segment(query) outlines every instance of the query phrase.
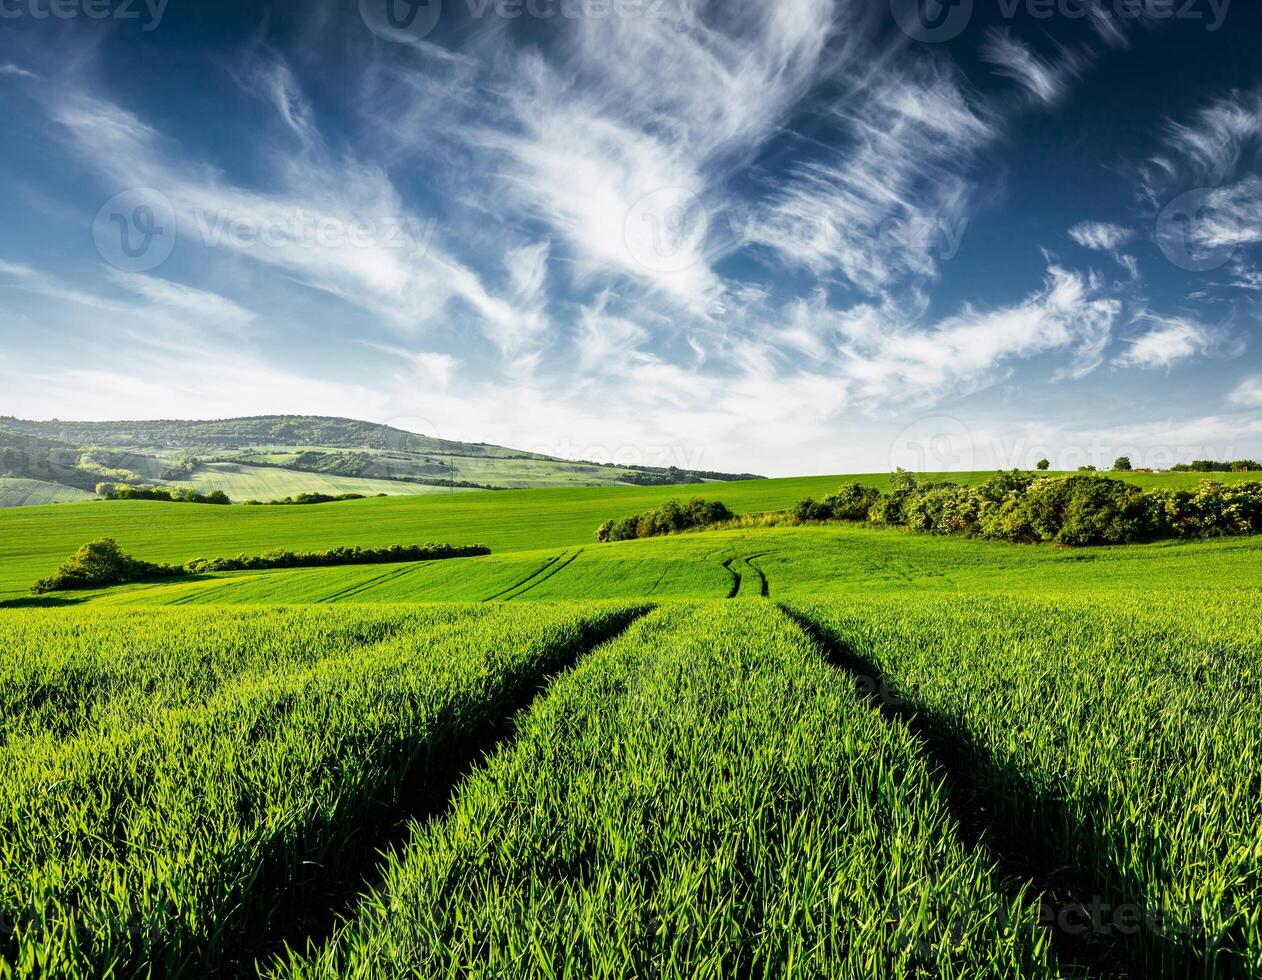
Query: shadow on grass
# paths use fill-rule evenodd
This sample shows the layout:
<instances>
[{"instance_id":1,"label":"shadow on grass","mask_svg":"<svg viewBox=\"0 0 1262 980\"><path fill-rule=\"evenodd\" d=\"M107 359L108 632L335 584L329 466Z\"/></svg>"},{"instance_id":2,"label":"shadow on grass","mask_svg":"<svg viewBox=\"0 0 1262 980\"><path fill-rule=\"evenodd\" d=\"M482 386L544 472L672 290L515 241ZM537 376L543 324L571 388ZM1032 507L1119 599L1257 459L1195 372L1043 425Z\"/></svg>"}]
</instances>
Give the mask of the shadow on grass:
<instances>
[{"instance_id":1,"label":"shadow on grass","mask_svg":"<svg viewBox=\"0 0 1262 980\"><path fill-rule=\"evenodd\" d=\"M1005 895L1013 899L1025 886L1042 900L1041 919L1060 967L1069 976L1089 978L1231 978L1248 976L1243 967L1226 952L1207 955L1190 941L1181 944L1156 928L1161 911L1145 916L1142 883L1132 881L1110 861L1119 844L1082 819L1065 801L1034 786L1021 770L999 763L985 746L945 718L900 695L896 682L839 637L790 608L781 607L820 648L833 665L853 676L857 693L880 710L889 723L905 725L921 742L926 760L940 773L964 845L986 851L993 859ZM1144 915L1145 922L1137 927L1130 920L1133 915Z\"/></svg>"},{"instance_id":2,"label":"shadow on grass","mask_svg":"<svg viewBox=\"0 0 1262 980\"><path fill-rule=\"evenodd\" d=\"M551 680L596 648L616 638L652 608L644 605L601 624L588 625L576 641L557 653L544 672L519 679L475 719L452 720L445 728L447 735L419 753L405 746L400 751L412 753L390 785L383 787L337 827L337 852L318 862L307 862L309 874L301 880L288 880L277 894L251 897L251 904L271 909L266 920L232 930L231 949L221 949L219 955L200 960L198 973L215 976L252 975L285 960L286 948L299 952L313 950L331 938L340 922L352 915L363 894L381 885L385 855L406 844L415 825L446 818L462 781L480 764L514 740L518 717L546 692ZM284 864L285 872L292 872L292 865Z\"/></svg>"},{"instance_id":3,"label":"shadow on grass","mask_svg":"<svg viewBox=\"0 0 1262 980\"><path fill-rule=\"evenodd\" d=\"M54 595L44 596L32 595L0 601L0 609L16 609L53 608L79 605L88 601L89 596L76 596Z\"/></svg>"},{"instance_id":4,"label":"shadow on grass","mask_svg":"<svg viewBox=\"0 0 1262 980\"><path fill-rule=\"evenodd\" d=\"M47 608L80 605L103 596L116 594L123 590L140 592L151 588L170 585L182 585L215 580L220 576L199 573L179 576L147 579L79 591L64 591L42 595L34 594L0 601L0 609Z\"/></svg>"}]
</instances>

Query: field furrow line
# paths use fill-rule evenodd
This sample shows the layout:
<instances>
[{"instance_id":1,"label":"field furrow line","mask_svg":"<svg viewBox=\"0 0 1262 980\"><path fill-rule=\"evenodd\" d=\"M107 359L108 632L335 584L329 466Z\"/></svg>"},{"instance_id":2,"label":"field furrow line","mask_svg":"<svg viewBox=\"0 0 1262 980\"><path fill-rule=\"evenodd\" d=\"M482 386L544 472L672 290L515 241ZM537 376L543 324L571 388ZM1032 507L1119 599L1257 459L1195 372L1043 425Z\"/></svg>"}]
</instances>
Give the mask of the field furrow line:
<instances>
[{"instance_id":1,"label":"field furrow line","mask_svg":"<svg viewBox=\"0 0 1262 980\"><path fill-rule=\"evenodd\" d=\"M526 583L523 587L504 597L503 601L511 601L524 595L561 572L581 556L583 549L578 549L574 554L555 564L543 574Z\"/></svg>"},{"instance_id":2,"label":"field furrow line","mask_svg":"<svg viewBox=\"0 0 1262 980\"><path fill-rule=\"evenodd\" d=\"M1118 891L1116 882L1095 876L1066 852L1085 855L1109 849L1109 842L1095 838L1097 830L1079 818L1062 799L1037 787L1031 774L995 761L992 748L975 740L960 725L920 699L904 696L899 678L886 673L878 663L799 610L782 606L837 668L853 676L856 692L877 708L889 724L909 730L919 741L925 759L941 774L963 844L990 855L1009 896L1038 903L1041 927L1066 976L1103 978L1167 977L1171 980L1248 976L1223 950L1209 951L1173 944L1161 934L1161 919L1119 927L1113 920L1119 910L1132 909L1136 917L1148 915L1133 892ZM1050 840L1038 840L1032 826L1061 828Z\"/></svg>"},{"instance_id":3,"label":"field furrow line","mask_svg":"<svg viewBox=\"0 0 1262 980\"><path fill-rule=\"evenodd\" d=\"M546 560L529 574L506 588L482 600L486 602L492 602L503 597L516 590L544 572L553 565L565 557L568 551L564 551Z\"/></svg>"}]
</instances>

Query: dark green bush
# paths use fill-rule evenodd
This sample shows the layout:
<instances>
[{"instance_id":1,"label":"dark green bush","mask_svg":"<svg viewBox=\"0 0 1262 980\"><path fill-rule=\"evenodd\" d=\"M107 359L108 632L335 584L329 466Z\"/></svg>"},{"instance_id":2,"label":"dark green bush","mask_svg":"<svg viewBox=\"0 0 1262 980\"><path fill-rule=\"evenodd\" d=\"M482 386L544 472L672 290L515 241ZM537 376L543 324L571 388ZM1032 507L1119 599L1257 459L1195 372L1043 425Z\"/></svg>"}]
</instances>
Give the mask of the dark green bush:
<instances>
[{"instance_id":1,"label":"dark green bush","mask_svg":"<svg viewBox=\"0 0 1262 980\"><path fill-rule=\"evenodd\" d=\"M468 546L433 544L405 546L395 545L383 548L338 547L325 552L295 552L277 550L258 556L241 556L209 559L199 558L182 565L161 565L140 561L127 555L114 540L106 538L85 545L50 577L36 582L31 591L39 594L66 590L100 588L140 581L212 572L413 562L490 555L490 549L480 545Z\"/></svg>"},{"instance_id":2,"label":"dark green bush","mask_svg":"<svg viewBox=\"0 0 1262 980\"><path fill-rule=\"evenodd\" d=\"M96 488L96 493L108 500L147 500L167 502L225 505L231 504L231 500L223 490L215 490L205 494L188 489L135 485L123 483L99 483Z\"/></svg>"},{"instance_id":3,"label":"dark green bush","mask_svg":"<svg viewBox=\"0 0 1262 980\"><path fill-rule=\"evenodd\" d=\"M264 504L256 500L247 501L247 505L256 506L264 505L269 506L311 505L365 499L365 495L356 493L348 493L333 495L312 492L302 493L277 500L270 501ZM384 493L377 496L386 496Z\"/></svg>"},{"instance_id":4,"label":"dark green bush","mask_svg":"<svg viewBox=\"0 0 1262 980\"><path fill-rule=\"evenodd\" d=\"M674 498L656 509L634 516L605 522L597 529L596 540L601 543L665 535L708 526L733 519L735 515L721 502L693 498L684 503Z\"/></svg>"},{"instance_id":5,"label":"dark green bush","mask_svg":"<svg viewBox=\"0 0 1262 980\"><path fill-rule=\"evenodd\" d=\"M869 513L872 506L880 496L879 491L855 482L841 486L836 494L828 496L817 502L809 498L796 505L792 512L794 518L800 521L823 521L834 520L859 521L868 519Z\"/></svg>"},{"instance_id":6,"label":"dark green bush","mask_svg":"<svg viewBox=\"0 0 1262 980\"><path fill-rule=\"evenodd\" d=\"M40 594L56 591L102 588L141 580L175 576L184 573L180 566L158 565L133 559L123 551L113 538L103 538L84 545L51 576L34 583L32 592Z\"/></svg>"},{"instance_id":7,"label":"dark green bush","mask_svg":"<svg viewBox=\"0 0 1262 980\"><path fill-rule=\"evenodd\" d=\"M869 522L940 534L965 534L1017 543L1049 542L1070 546L1124 544L1175 537L1208 537L1262 533L1262 483L1224 484L1206 481L1194 490L1143 490L1131 484L1089 473L1060 477L1035 476L1017 471L1001 472L975 488L948 483L919 483L914 475L899 471L892 475L888 494L850 484L835 497L803 500L790 512L796 520L847 520L862 509L836 506L837 499L856 500L860 490Z\"/></svg>"}]
</instances>

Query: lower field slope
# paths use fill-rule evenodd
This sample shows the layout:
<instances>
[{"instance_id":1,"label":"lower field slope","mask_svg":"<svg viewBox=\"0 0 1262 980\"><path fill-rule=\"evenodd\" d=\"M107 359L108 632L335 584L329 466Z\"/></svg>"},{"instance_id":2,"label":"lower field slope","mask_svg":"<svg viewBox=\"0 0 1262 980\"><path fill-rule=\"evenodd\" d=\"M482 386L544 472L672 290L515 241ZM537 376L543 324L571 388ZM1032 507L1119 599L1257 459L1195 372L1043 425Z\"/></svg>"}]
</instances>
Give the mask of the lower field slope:
<instances>
[{"instance_id":1,"label":"lower field slope","mask_svg":"<svg viewBox=\"0 0 1262 980\"><path fill-rule=\"evenodd\" d=\"M463 784L446 819L416 828L411 842L390 860L384 883L329 944L274 967L276 978L481 976L554 977L1056 976L1030 908L999 895L984 857L962 845L938 784L909 732L888 724L856 696L849 677L829 666L802 632L771 603L741 602L660 610L556 682L521 722L518 738Z\"/></svg>"},{"instance_id":2,"label":"lower field slope","mask_svg":"<svg viewBox=\"0 0 1262 980\"><path fill-rule=\"evenodd\" d=\"M53 612L6 613L0 620L0 676L6 700L0 766L0 916L9 927L0 938L0 975L21 977L190 976L235 975L270 941L286 936L307 917L326 914L317 906L328 888L359 871L385 834L435 785L441 785L546 677L635 618L636 607L595 605L518 608L443 606L422 610L244 613L128 612L67 624Z\"/></svg>"},{"instance_id":3,"label":"lower field slope","mask_svg":"<svg viewBox=\"0 0 1262 980\"><path fill-rule=\"evenodd\" d=\"M796 610L900 717L910 718L954 785L956 801L1004 857L1009 870L1049 891L1043 914L1063 935L1139 977L1262 977L1262 637L1259 633L1257 594L1206 593L1174 597L1088 595L1044 600L1027 597L844 597L795 603Z\"/></svg>"}]
</instances>

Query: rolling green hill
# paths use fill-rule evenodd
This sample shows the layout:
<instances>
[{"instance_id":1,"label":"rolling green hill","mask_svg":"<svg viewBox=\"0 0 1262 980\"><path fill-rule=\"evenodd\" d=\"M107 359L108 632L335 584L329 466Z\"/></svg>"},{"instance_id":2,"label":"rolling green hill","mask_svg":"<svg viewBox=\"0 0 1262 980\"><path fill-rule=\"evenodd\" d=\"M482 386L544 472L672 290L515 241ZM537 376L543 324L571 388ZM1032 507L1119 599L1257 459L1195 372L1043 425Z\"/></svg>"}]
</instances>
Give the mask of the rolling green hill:
<instances>
[{"instance_id":1,"label":"rolling green hill","mask_svg":"<svg viewBox=\"0 0 1262 980\"><path fill-rule=\"evenodd\" d=\"M486 544L498 558L513 552L592 546L595 528L606 519L633 515L676 497L694 495L722 501L739 514L786 509L805 497L822 497L848 479L885 489L888 475L813 477L706 484L694 487L633 487L561 488L483 493L442 493L408 497L376 498L306 507L211 507L143 501L102 501L0 510L0 599L22 595L33 581L50 573L84 542L106 536L115 537L128 552L145 560L182 563L195 558L258 553L271 549L322 550L343 544L370 547L439 541L455 544ZM1145 486L1194 486L1203 478L1196 474L1127 474L1124 478ZM958 482L977 484L992 476L988 473L952 474ZM1251 474L1221 474L1223 481L1244 480ZM1002 545L1002 555L1014 552Z\"/></svg>"},{"instance_id":2,"label":"rolling green hill","mask_svg":"<svg viewBox=\"0 0 1262 980\"><path fill-rule=\"evenodd\" d=\"M0 477L0 507L15 507L91 500L95 496L88 492L58 483L29 479Z\"/></svg>"},{"instance_id":3,"label":"rolling green hill","mask_svg":"<svg viewBox=\"0 0 1262 980\"><path fill-rule=\"evenodd\" d=\"M754 949L775 976L1237 977L1262 972L1258 773L1262 752L1258 625L1262 536L1096 548L1029 546L860 524L747 527L597 545L592 532L602 520L638 513L694 488L601 487L370 498L308 507L215 507L141 501L96 501L0 511L0 736L9 760L0 787L11 805L0 911L12 918L37 902L63 919L86 909L103 928L21 928L0 945L0 967L18 975L133 975L327 977L507 972L548 976L580 954L620 968L595 975L744 975ZM33 598L20 593L86 540L107 535L144 560L439 540L492 545L493 555L441 561L206 574ZM743 513L777 510L855 479L883 489L889 476L830 477L706 484L695 491ZM1149 916L1147 930L1074 932L1058 923L1087 904ZM1200 476L1127 475L1142 486L1195 486Z\"/></svg>"},{"instance_id":4,"label":"rolling green hill","mask_svg":"<svg viewBox=\"0 0 1262 980\"><path fill-rule=\"evenodd\" d=\"M755 475L679 470L672 467L620 466L568 460L494 445L444 440L383 425L347 419L299 416L270 416L210 421L129 421L113 422L29 421L0 416L0 477L41 481L93 494L99 482L168 486L226 493L235 501L280 499L300 492L405 495L427 492L423 488L490 490L538 487L698 484L709 480L756 479ZM40 501L0 489L0 507Z\"/></svg>"}]
</instances>

